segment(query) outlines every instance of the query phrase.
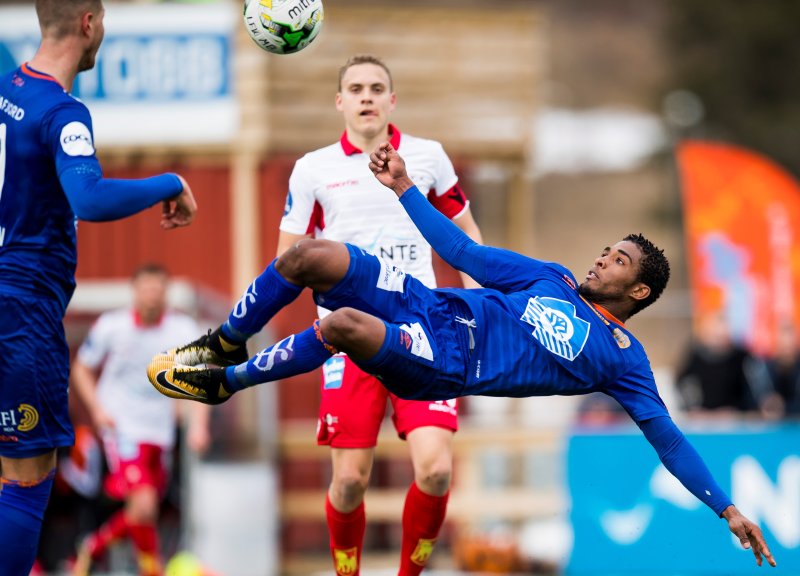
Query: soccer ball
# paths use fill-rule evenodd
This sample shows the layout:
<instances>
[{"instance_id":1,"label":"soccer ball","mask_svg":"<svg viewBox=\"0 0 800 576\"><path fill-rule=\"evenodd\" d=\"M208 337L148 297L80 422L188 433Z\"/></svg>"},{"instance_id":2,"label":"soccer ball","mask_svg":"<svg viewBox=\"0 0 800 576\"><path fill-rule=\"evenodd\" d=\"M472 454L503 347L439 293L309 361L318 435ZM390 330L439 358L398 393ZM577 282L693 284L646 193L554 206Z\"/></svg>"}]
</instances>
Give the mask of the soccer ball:
<instances>
[{"instance_id":1,"label":"soccer ball","mask_svg":"<svg viewBox=\"0 0 800 576\"><path fill-rule=\"evenodd\" d=\"M250 36L262 49L275 54L289 54L298 52L306 47L315 39L322 27L324 10L321 0L245 0L243 16L246 28Z\"/></svg>"}]
</instances>

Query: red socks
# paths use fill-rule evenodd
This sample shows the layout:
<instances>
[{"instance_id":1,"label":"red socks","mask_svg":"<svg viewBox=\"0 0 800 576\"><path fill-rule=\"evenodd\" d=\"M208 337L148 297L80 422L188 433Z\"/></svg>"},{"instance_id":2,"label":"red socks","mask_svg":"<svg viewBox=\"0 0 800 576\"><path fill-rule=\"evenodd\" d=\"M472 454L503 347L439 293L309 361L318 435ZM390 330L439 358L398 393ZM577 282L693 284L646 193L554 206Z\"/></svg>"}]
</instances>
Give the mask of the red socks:
<instances>
[{"instance_id":1,"label":"red socks","mask_svg":"<svg viewBox=\"0 0 800 576\"><path fill-rule=\"evenodd\" d=\"M443 496L436 496L425 494L417 487L416 483L412 483L406 497L402 520L403 536L399 576L418 576L426 565L445 519L449 492ZM341 513L334 508L328 495L325 506L330 539L330 547L337 576L358 576L360 572L360 564L363 540L366 525L365 508L363 502L351 513Z\"/></svg>"},{"instance_id":2,"label":"red socks","mask_svg":"<svg viewBox=\"0 0 800 576\"><path fill-rule=\"evenodd\" d=\"M133 525L129 524L122 510L115 514L90 537L88 544L90 555L95 560L117 541L127 536L130 537L136 551L141 576L160 576L162 572L159 554L159 544L158 535L154 525Z\"/></svg>"},{"instance_id":3,"label":"red socks","mask_svg":"<svg viewBox=\"0 0 800 576\"><path fill-rule=\"evenodd\" d=\"M363 502L351 512L343 513L336 510L330 502L331 497L327 496L325 505L327 521L330 537L330 548L337 576L358 576L360 572L360 564L362 547L366 524L365 508Z\"/></svg>"},{"instance_id":4,"label":"red socks","mask_svg":"<svg viewBox=\"0 0 800 576\"><path fill-rule=\"evenodd\" d=\"M112 516L93 534L89 537L88 546L90 555L92 559L96 559L108 549L114 542L127 536L129 527L123 511L121 510L116 513Z\"/></svg>"},{"instance_id":5,"label":"red socks","mask_svg":"<svg viewBox=\"0 0 800 576\"><path fill-rule=\"evenodd\" d=\"M129 536L136 550L140 576L161 576L162 570L159 553L159 541L156 526L149 524L143 525L129 525Z\"/></svg>"},{"instance_id":6,"label":"red socks","mask_svg":"<svg viewBox=\"0 0 800 576\"><path fill-rule=\"evenodd\" d=\"M412 483L406 497L402 519L403 535L399 576L418 576L426 565L435 544L441 527L445 519L449 492L442 496L435 496L426 494L419 489L416 483Z\"/></svg>"}]
</instances>

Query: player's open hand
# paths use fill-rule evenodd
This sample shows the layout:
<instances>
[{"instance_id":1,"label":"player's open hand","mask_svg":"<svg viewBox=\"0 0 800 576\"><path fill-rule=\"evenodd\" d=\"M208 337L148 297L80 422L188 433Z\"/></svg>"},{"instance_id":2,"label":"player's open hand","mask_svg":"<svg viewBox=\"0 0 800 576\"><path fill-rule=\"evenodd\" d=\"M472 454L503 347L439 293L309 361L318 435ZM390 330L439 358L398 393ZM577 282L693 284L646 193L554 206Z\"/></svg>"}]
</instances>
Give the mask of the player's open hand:
<instances>
[{"instance_id":1,"label":"player's open hand","mask_svg":"<svg viewBox=\"0 0 800 576\"><path fill-rule=\"evenodd\" d=\"M728 522L729 528L734 535L738 538L745 549L751 549L755 557L757 565L761 566L765 557L770 566L775 567L776 563L764 539L760 528L754 523L740 513L736 507L731 505L723 511L722 515Z\"/></svg>"},{"instance_id":2,"label":"player's open hand","mask_svg":"<svg viewBox=\"0 0 800 576\"><path fill-rule=\"evenodd\" d=\"M404 161L389 142L383 142L377 146L375 150L370 154L370 159L369 168L380 182L385 186L391 189L399 196L414 185L413 181L408 177L406 170Z\"/></svg>"},{"instance_id":3,"label":"player's open hand","mask_svg":"<svg viewBox=\"0 0 800 576\"><path fill-rule=\"evenodd\" d=\"M197 209L197 205L190 188L184 177L178 176L183 186L182 192L177 196L171 199L163 201L162 206L162 210L161 227L166 230L189 225L193 221Z\"/></svg>"}]
</instances>

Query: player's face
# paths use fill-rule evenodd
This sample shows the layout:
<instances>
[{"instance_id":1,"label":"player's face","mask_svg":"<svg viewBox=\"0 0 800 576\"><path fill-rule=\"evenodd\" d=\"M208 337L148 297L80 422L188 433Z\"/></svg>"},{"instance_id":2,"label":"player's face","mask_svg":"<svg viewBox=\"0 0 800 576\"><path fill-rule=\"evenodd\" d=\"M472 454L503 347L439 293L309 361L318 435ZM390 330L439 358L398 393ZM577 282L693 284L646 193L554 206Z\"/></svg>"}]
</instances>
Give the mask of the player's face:
<instances>
[{"instance_id":1,"label":"player's face","mask_svg":"<svg viewBox=\"0 0 800 576\"><path fill-rule=\"evenodd\" d=\"M619 302L627 298L633 288L641 284L637 280L642 253L638 246L630 241L622 241L610 247L606 247L595 261L587 273L584 280L580 285L579 292L590 300L600 304L607 302Z\"/></svg>"},{"instance_id":2,"label":"player's face","mask_svg":"<svg viewBox=\"0 0 800 576\"><path fill-rule=\"evenodd\" d=\"M168 282L167 278L164 274L148 273L142 273L133 281L133 296L134 306L142 318L146 321L157 319L161 314L166 306L166 297Z\"/></svg>"},{"instance_id":3,"label":"player's face","mask_svg":"<svg viewBox=\"0 0 800 576\"><path fill-rule=\"evenodd\" d=\"M371 139L385 131L388 124L390 114L394 109L396 102L396 96L390 89L390 80L388 75L382 67L369 63L353 65L347 70L342 78L341 92L337 93L336 100L336 108L343 114L348 132L356 134L364 138Z\"/></svg>"},{"instance_id":4,"label":"player's face","mask_svg":"<svg viewBox=\"0 0 800 576\"><path fill-rule=\"evenodd\" d=\"M95 13L92 18L92 23L91 34L85 51L79 63L79 72L85 71L93 68L96 60L96 56L104 37L104 19L105 11L102 7L99 12Z\"/></svg>"}]
</instances>

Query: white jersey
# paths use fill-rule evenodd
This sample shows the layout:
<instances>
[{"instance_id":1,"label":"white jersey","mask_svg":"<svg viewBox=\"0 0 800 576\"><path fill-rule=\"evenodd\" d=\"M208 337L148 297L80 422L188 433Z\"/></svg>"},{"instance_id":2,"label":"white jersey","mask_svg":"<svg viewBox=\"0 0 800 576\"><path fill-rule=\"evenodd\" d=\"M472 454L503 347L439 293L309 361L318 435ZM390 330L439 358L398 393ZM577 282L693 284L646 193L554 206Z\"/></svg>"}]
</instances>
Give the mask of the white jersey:
<instances>
[{"instance_id":1,"label":"white jersey","mask_svg":"<svg viewBox=\"0 0 800 576\"><path fill-rule=\"evenodd\" d=\"M312 234L316 237L351 243L384 259L430 286L435 287L431 248L404 210L393 192L379 183L368 167L369 156L349 143L345 133L337 143L308 153L296 162L289 181L289 191L280 230L293 234ZM405 160L408 174L417 186L441 212L452 219L463 213L469 205L457 185L458 180L451 162L440 143L400 133L394 126L390 126L391 142Z\"/></svg>"},{"instance_id":2,"label":"white jersey","mask_svg":"<svg viewBox=\"0 0 800 576\"><path fill-rule=\"evenodd\" d=\"M96 370L102 366L102 372L98 384L98 401L116 422L115 436L131 442L152 444L170 449L174 444L175 410L173 400L161 394L148 383L145 369L153 356L159 352L195 339L199 333L199 328L191 317L182 313L169 311L165 313L157 325L145 326L140 323L133 309L122 309L104 313L98 318L78 352L78 359L87 366Z\"/></svg>"}]
</instances>

